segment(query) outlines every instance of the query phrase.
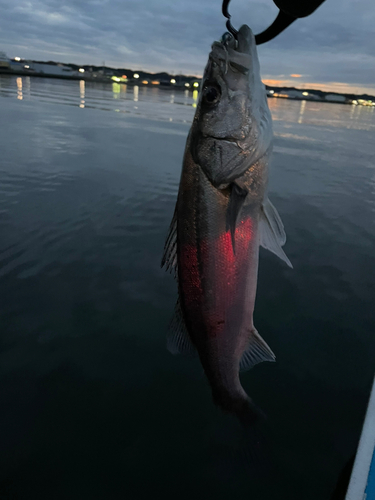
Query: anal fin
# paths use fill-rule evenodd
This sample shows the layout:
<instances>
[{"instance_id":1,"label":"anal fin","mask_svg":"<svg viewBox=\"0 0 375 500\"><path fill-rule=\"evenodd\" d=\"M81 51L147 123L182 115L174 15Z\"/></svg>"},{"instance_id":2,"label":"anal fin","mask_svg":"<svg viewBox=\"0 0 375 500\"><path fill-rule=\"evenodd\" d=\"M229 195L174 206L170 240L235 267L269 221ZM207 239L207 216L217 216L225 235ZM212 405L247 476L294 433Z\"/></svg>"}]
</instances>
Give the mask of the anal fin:
<instances>
[{"instance_id":1,"label":"anal fin","mask_svg":"<svg viewBox=\"0 0 375 500\"><path fill-rule=\"evenodd\" d=\"M180 299L178 299L175 307L175 311L174 315L169 326L169 332L167 336L167 349L173 354L183 354L191 356L197 354L194 346L192 343L188 333L181 308Z\"/></svg>"},{"instance_id":2,"label":"anal fin","mask_svg":"<svg viewBox=\"0 0 375 500\"><path fill-rule=\"evenodd\" d=\"M175 277L177 277L177 209L175 209L174 214L172 220L170 224L169 232L165 242L163 255L161 263L161 267L165 267L167 271L173 272Z\"/></svg>"},{"instance_id":3,"label":"anal fin","mask_svg":"<svg viewBox=\"0 0 375 500\"><path fill-rule=\"evenodd\" d=\"M253 328L250 332L248 344L247 348L244 352L241 359L240 364L240 370L245 371L251 369L254 365L264 361L275 361L276 357L266 342L264 341L255 328Z\"/></svg>"}]
</instances>

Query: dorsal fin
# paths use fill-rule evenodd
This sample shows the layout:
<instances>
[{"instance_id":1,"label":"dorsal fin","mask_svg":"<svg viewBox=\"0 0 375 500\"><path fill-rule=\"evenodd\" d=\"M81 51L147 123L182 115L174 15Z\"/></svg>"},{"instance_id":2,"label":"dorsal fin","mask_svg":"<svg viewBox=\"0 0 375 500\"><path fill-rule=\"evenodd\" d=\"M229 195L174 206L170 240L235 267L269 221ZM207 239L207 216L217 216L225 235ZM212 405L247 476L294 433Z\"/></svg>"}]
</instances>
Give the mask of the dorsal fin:
<instances>
[{"instance_id":1,"label":"dorsal fin","mask_svg":"<svg viewBox=\"0 0 375 500\"><path fill-rule=\"evenodd\" d=\"M165 267L167 271L173 272L175 279L177 276L177 208L175 208L174 214L171 221L169 230L168 235L165 242L163 255L161 263L161 267Z\"/></svg>"}]
</instances>

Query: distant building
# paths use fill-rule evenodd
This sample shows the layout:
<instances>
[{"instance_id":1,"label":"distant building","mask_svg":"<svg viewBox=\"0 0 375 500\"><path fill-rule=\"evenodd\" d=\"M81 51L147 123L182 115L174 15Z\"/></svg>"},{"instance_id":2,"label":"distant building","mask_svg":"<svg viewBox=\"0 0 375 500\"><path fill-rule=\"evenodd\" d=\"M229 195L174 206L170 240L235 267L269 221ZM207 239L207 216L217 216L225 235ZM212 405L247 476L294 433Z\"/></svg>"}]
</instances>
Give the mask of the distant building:
<instances>
[{"instance_id":1,"label":"distant building","mask_svg":"<svg viewBox=\"0 0 375 500\"><path fill-rule=\"evenodd\" d=\"M102 77L109 77L116 76L114 70L110 68L104 66L102 67L98 67L96 73Z\"/></svg>"},{"instance_id":2,"label":"distant building","mask_svg":"<svg viewBox=\"0 0 375 500\"><path fill-rule=\"evenodd\" d=\"M24 72L32 74L34 73L49 76L73 77L82 76L78 70L73 69L69 66L59 63L46 63L24 60L10 60L10 69L17 72Z\"/></svg>"},{"instance_id":3,"label":"distant building","mask_svg":"<svg viewBox=\"0 0 375 500\"><path fill-rule=\"evenodd\" d=\"M292 89L290 90L283 90L283 94L285 94L288 98L302 100L321 100L319 96L310 92L304 91L302 90Z\"/></svg>"},{"instance_id":4,"label":"distant building","mask_svg":"<svg viewBox=\"0 0 375 500\"><path fill-rule=\"evenodd\" d=\"M10 61L9 59L4 52L0 52L0 68L3 69L10 69Z\"/></svg>"},{"instance_id":5,"label":"distant building","mask_svg":"<svg viewBox=\"0 0 375 500\"><path fill-rule=\"evenodd\" d=\"M284 89L283 94L288 94L286 95L290 98L299 99L306 99L307 96L305 96L303 91L295 89L296 90L285 90Z\"/></svg>"},{"instance_id":6,"label":"distant building","mask_svg":"<svg viewBox=\"0 0 375 500\"><path fill-rule=\"evenodd\" d=\"M55 64L57 65L43 63L29 62L24 65L24 69L28 69L35 72L44 74L48 75L59 76L76 76L78 71L73 70L68 66L61 64Z\"/></svg>"},{"instance_id":7,"label":"distant building","mask_svg":"<svg viewBox=\"0 0 375 500\"><path fill-rule=\"evenodd\" d=\"M334 94L326 94L325 97L326 100L336 102L342 102L342 103L346 102L346 97L342 95Z\"/></svg>"}]
</instances>

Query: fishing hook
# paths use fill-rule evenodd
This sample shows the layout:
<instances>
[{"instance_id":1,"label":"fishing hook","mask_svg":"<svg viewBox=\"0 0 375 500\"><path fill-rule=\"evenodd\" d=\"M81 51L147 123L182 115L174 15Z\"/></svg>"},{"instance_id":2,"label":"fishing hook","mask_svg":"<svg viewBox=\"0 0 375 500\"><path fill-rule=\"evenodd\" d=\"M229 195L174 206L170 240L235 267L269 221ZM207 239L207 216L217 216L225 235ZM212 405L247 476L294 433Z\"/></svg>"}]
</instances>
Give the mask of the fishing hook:
<instances>
[{"instance_id":1,"label":"fishing hook","mask_svg":"<svg viewBox=\"0 0 375 500\"><path fill-rule=\"evenodd\" d=\"M228 7L230 0L223 0L222 9L223 16L227 18L226 26L230 34L231 33L235 39L236 41L238 36L238 32L232 25L230 20L231 16L228 11Z\"/></svg>"},{"instance_id":2,"label":"fishing hook","mask_svg":"<svg viewBox=\"0 0 375 500\"><path fill-rule=\"evenodd\" d=\"M273 39L285 29L293 22L298 18L280 9L278 14L271 26L259 34L255 36L255 40L257 45L264 43ZM223 0L222 7L222 11L223 15L227 18L226 26L230 34L237 40L238 38L238 32L233 26L230 21L231 17L228 11L228 7L230 0ZM325 0L314 0L321 3Z\"/></svg>"}]
</instances>

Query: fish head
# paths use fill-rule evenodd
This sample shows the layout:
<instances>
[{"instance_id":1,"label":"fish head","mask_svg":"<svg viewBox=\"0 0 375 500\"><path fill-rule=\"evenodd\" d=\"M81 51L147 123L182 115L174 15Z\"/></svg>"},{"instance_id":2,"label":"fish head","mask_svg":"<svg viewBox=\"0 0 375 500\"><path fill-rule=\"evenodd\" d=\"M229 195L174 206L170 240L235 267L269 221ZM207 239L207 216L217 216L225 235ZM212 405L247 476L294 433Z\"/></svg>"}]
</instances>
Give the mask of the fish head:
<instances>
[{"instance_id":1,"label":"fish head","mask_svg":"<svg viewBox=\"0 0 375 500\"><path fill-rule=\"evenodd\" d=\"M239 29L237 41L227 32L220 42L214 42L204 74L200 96L192 128L193 159L199 164L215 187L224 187L237 178L242 176L251 166L269 150L272 139L272 121L267 102L266 90L261 80L259 63L256 48L255 37L248 26L244 25Z\"/></svg>"}]
</instances>

